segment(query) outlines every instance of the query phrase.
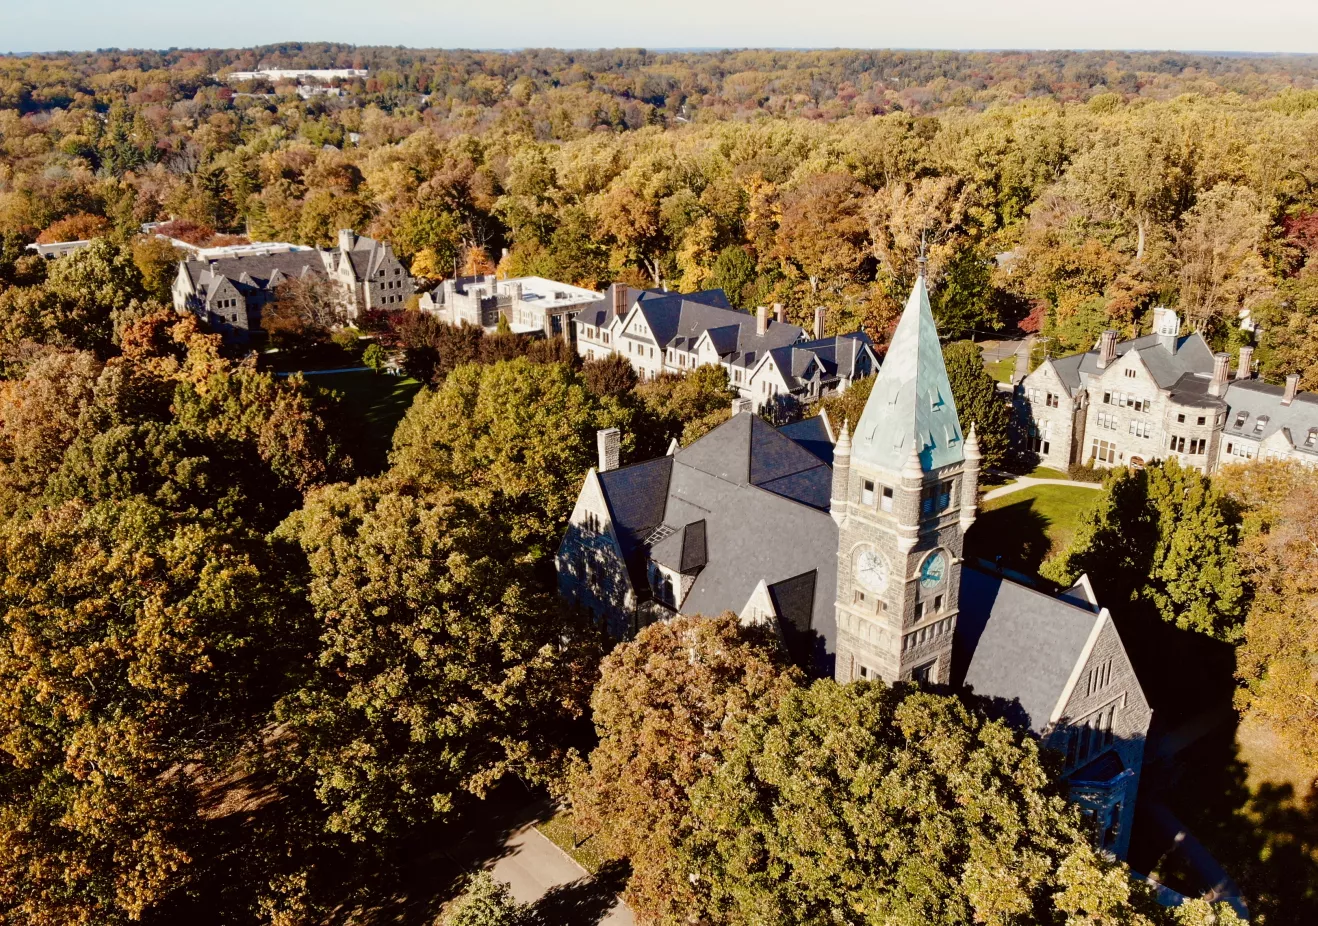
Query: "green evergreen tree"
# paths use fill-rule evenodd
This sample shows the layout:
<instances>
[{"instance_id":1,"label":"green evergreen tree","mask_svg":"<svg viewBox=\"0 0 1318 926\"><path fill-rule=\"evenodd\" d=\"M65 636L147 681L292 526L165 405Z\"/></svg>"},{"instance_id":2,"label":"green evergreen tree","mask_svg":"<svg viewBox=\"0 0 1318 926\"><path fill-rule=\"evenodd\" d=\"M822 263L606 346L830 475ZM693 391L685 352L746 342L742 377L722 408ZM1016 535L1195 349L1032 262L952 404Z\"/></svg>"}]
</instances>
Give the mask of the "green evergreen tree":
<instances>
[{"instance_id":1,"label":"green evergreen tree","mask_svg":"<svg viewBox=\"0 0 1318 926\"><path fill-rule=\"evenodd\" d=\"M944 347L944 361L961 425L967 431L974 425L983 457L982 467L999 468L1007 461L1009 448L1010 408L986 369L979 346L969 341L958 341Z\"/></svg>"}]
</instances>

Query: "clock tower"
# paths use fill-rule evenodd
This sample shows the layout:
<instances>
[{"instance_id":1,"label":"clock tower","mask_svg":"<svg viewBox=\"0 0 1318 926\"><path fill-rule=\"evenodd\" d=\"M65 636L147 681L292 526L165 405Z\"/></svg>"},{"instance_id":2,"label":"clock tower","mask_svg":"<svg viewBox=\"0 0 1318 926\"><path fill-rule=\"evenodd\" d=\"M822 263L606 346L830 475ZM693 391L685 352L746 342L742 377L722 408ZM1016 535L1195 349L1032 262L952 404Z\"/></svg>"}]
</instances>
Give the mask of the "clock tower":
<instances>
[{"instance_id":1,"label":"clock tower","mask_svg":"<svg viewBox=\"0 0 1318 926\"><path fill-rule=\"evenodd\" d=\"M834 452L831 513L839 525L836 680L881 679L890 683L904 678L944 684L950 680L952 646L957 617L964 534L975 519L980 454L974 431L962 433L929 302L922 262L920 271L862 414L852 433L845 422Z\"/></svg>"}]
</instances>

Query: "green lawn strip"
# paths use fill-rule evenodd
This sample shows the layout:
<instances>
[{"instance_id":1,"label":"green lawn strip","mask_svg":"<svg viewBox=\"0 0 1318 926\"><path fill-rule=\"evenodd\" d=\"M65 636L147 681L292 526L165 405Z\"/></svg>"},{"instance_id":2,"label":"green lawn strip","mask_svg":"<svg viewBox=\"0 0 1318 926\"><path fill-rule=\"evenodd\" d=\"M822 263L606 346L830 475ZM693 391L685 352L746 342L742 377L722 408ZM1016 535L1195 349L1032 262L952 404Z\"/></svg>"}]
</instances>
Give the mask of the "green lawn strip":
<instances>
[{"instance_id":1,"label":"green lawn strip","mask_svg":"<svg viewBox=\"0 0 1318 926\"><path fill-rule=\"evenodd\" d=\"M1033 478L1069 480L1069 474L1063 471L1047 467L1040 466L1036 468L1027 475Z\"/></svg>"},{"instance_id":2,"label":"green lawn strip","mask_svg":"<svg viewBox=\"0 0 1318 926\"><path fill-rule=\"evenodd\" d=\"M973 553L991 561L1000 553L1004 566L1035 574L1043 561L1066 547L1077 529L1081 517L1097 498L1097 493L1081 486L1035 486L986 501L968 539ZM980 546L980 538L984 538L985 547Z\"/></svg>"},{"instance_id":3,"label":"green lawn strip","mask_svg":"<svg viewBox=\"0 0 1318 926\"><path fill-rule=\"evenodd\" d=\"M1001 360L992 362L986 364L986 369L990 376L998 382L1006 383L1010 383L1016 366L1016 357L1013 355Z\"/></svg>"},{"instance_id":4,"label":"green lawn strip","mask_svg":"<svg viewBox=\"0 0 1318 926\"><path fill-rule=\"evenodd\" d=\"M584 834L577 833L574 828L571 811L561 807L550 820L536 825L537 829L591 874L597 873L608 860L593 850L593 841Z\"/></svg>"}]
</instances>

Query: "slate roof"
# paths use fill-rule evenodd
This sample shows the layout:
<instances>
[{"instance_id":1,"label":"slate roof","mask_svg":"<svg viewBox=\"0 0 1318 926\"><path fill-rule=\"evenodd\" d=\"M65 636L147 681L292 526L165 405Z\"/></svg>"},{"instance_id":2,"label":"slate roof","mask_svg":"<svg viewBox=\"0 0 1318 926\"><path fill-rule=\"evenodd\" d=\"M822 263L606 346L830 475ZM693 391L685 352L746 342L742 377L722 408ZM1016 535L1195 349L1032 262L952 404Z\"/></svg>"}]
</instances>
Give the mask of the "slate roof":
<instances>
[{"instance_id":1,"label":"slate roof","mask_svg":"<svg viewBox=\"0 0 1318 926\"><path fill-rule=\"evenodd\" d=\"M189 260L183 264L196 291L212 292L218 277L229 278L239 289L267 291L270 287L270 278L278 272L287 277L299 278L305 273L324 275L322 252L314 250L305 250L219 259L213 262ZM250 282L242 280L245 275Z\"/></svg>"},{"instance_id":2,"label":"slate roof","mask_svg":"<svg viewBox=\"0 0 1318 926\"><path fill-rule=\"evenodd\" d=\"M1074 604L964 564L962 568L957 631L954 643L952 683L971 687L975 694L1001 700L1011 706L1008 715L1036 733L1043 733L1097 622L1107 620L1105 612Z\"/></svg>"},{"instance_id":3,"label":"slate roof","mask_svg":"<svg viewBox=\"0 0 1318 926\"><path fill-rule=\"evenodd\" d=\"M748 368L754 366L767 351L799 341L805 332L803 328L769 319L764 336L756 334L756 316L731 308L721 289L692 294L685 294L644 291L636 302L657 344L662 348L673 347L691 351L703 335L708 332L721 359L732 364Z\"/></svg>"},{"instance_id":4,"label":"slate roof","mask_svg":"<svg viewBox=\"0 0 1318 926\"><path fill-rule=\"evenodd\" d=\"M765 582L784 620L820 635L829 654L835 649L834 610L838 527L828 512L832 470L824 460L751 413L742 413L672 455L598 474L637 590L647 589L646 558L696 578L681 607L682 613L714 615L727 610L741 612L760 581Z\"/></svg>"},{"instance_id":5,"label":"slate roof","mask_svg":"<svg viewBox=\"0 0 1318 926\"><path fill-rule=\"evenodd\" d=\"M855 332L830 338L800 342L770 350L768 354L790 389L795 389L805 384L809 379L816 378L824 385L836 382L841 377L851 378L854 374L858 358L866 348L872 349L872 342L864 332Z\"/></svg>"},{"instance_id":6,"label":"slate roof","mask_svg":"<svg viewBox=\"0 0 1318 926\"><path fill-rule=\"evenodd\" d=\"M1137 352L1160 388L1172 389L1181 378L1190 372L1210 376L1213 365L1212 351L1199 333L1193 332L1188 335L1178 337L1174 354L1161 347L1158 334L1151 334L1117 343L1116 350L1118 358L1133 350ZM1087 352L1049 360L1072 395L1088 384L1088 378L1102 373L1098 366L1099 351L1093 350Z\"/></svg>"},{"instance_id":7,"label":"slate roof","mask_svg":"<svg viewBox=\"0 0 1318 926\"><path fill-rule=\"evenodd\" d=\"M833 452L834 446L825 417L821 414L780 427L779 433L789 437L831 467L833 460Z\"/></svg>"},{"instance_id":8,"label":"slate roof","mask_svg":"<svg viewBox=\"0 0 1318 926\"><path fill-rule=\"evenodd\" d=\"M946 370L923 276L917 278L853 436L852 457L900 473L915 448L923 469L929 471L964 459L962 431Z\"/></svg>"},{"instance_id":9,"label":"slate roof","mask_svg":"<svg viewBox=\"0 0 1318 926\"><path fill-rule=\"evenodd\" d=\"M1318 455L1318 435L1313 445L1307 443L1310 429L1318 429L1318 393L1299 392L1289 406L1282 405L1283 387L1252 380L1233 380L1228 386L1225 396L1228 412L1225 430L1226 435L1244 437L1254 440L1265 440L1279 430L1285 429L1292 446L1303 453ZM1257 430L1258 420L1265 415L1268 420L1261 431ZM1240 427L1236 425L1242 411L1246 416Z\"/></svg>"}]
</instances>

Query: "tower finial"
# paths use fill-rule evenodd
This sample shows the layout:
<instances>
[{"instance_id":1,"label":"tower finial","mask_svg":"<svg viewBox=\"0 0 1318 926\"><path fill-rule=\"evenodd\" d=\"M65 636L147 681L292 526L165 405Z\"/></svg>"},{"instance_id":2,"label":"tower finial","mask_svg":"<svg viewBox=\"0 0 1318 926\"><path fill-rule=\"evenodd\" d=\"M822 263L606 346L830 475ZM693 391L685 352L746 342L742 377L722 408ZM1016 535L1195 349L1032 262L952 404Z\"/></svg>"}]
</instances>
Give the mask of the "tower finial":
<instances>
[{"instance_id":1,"label":"tower finial","mask_svg":"<svg viewBox=\"0 0 1318 926\"><path fill-rule=\"evenodd\" d=\"M918 257L917 256L918 275L921 280L926 278L927 265L926 246L926 231L922 228L921 233Z\"/></svg>"}]
</instances>

